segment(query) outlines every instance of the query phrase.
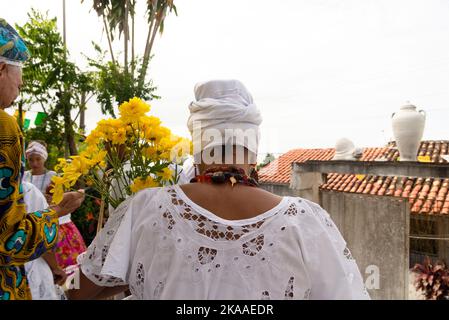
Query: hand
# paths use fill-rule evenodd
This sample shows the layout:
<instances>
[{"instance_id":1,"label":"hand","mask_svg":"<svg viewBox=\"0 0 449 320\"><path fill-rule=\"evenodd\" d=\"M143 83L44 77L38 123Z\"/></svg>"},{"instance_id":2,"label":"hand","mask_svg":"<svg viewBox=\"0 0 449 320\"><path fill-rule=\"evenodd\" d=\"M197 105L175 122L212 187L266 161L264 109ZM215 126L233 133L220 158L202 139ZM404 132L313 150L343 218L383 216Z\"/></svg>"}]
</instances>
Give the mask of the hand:
<instances>
[{"instance_id":1,"label":"hand","mask_svg":"<svg viewBox=\"0 0 449 320\"><path fill-rule=\"evenodd\" d=\"M52 201L52 194L47 193L47 194L44 195L47 201L47 203L51 203Z\"/></svg>"},{"instance_id":2,"label":"hand","mask_svg":"<svg viewBox=\"0 0 449 320\"><path fill-rule=\"evenodd\" d=\"M85 196L84 194L84 190L79 190L76 192L70 192L64 193L63 200L57 205L55 205L51 207L55 210L59 217L69 214L78 209L84 200Z\"/></svg>"},{"instance_id":3,"label":"hand","mask_svg":"<svg viewBox=\"0 0 449 320\"><path fill-rule=\"evenodd\" d=\"M52 271L54 279L54 283L60 286L62 286L64 285L66 281L68 276L63 269L62 269L58 267L58 268L53 269Z\"/></svg>"}]
</instances>

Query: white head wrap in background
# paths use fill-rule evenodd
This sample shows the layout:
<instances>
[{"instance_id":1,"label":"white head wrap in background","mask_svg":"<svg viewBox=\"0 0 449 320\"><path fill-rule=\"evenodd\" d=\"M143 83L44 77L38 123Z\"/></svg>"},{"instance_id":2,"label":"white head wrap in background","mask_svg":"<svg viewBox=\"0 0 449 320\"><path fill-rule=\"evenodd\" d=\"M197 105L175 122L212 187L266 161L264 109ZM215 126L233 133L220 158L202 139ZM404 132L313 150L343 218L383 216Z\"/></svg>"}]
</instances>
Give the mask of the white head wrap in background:
<instances>
[{"instance_id":1,"label":"white head wrap in background","mask_svg":"<svg viewBox=\"0 0 449 320\"><path fill-rule=\"evenodd\" d=\"M47 160L48 156L47 150L45 146L40 143L36 141L34 141L30 143L26 151L26 156L27 158L33 154L36 154L40 156L45 160Z\"/></svg>"},{"instance_id":2,"label":"white head wrap in background","mask_svg":"<svg viewBox=\"0 0 449 320\"><path fill-rule=\"evenodd\" d=\"M200 163L201 151L213 147L228 144L229 142L225 140L225 129L234 130L236 134L232 137L233 143L247 148L250 152L250 163L256 163L260 133L259 127L262 121L262 117L258 108L254 103L251 95L243 84L237 80L214 80L196 84L194 91L196 101L191 102L189 106L190 114L187 125L192 135L192 139L194 144L194 151L195 163ZM204 138L204 134L207 129L214 129L219 131L221 135L221 140L217 140L209 141ZM245 136L245 140L238 136L239 130L250 134ZM201 148L195 148L195 144L201 142Z\"/></svg>"}]
</instances>

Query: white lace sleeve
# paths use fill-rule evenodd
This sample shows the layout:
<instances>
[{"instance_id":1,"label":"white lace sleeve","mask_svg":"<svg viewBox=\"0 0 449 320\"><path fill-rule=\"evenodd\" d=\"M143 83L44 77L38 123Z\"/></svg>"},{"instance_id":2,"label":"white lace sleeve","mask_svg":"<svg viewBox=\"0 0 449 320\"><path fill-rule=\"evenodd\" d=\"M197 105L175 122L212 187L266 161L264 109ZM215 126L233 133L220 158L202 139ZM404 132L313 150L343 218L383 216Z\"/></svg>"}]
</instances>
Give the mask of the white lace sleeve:
<instances>
[{"instance_id":1,"label":"white lace sleeve","mask_svg":"<svg viewBox=\"0 0 449 320\"><path fill-rule=\"evenodd\" d=\"M353 299L357 300L370 299L365 287L361 274L355 260L352 256L348 247L337 227L331 219L328 213L318 205L310 201L306 201L311 210L305 219L310 223L305 223L302 229L303 233L302 237L304 254L312 284L312 288L310 294L310 299L326 300L339 299Z\"/></svg>"}]
</instances>

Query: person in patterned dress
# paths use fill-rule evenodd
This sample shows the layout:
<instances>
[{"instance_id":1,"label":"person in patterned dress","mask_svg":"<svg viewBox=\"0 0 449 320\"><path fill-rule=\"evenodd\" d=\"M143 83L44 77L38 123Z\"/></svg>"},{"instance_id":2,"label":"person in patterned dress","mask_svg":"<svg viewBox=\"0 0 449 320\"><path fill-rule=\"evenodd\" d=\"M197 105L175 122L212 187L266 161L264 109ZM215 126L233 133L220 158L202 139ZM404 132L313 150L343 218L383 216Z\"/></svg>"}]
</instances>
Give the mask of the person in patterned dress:
<instances>
[{"instance_id":1,"label":"person in patterned dress","mask_svg":"<svg viewBox=\"0 0 449 320\"><path fill-rule=\"evenodd\" d=\"M22 82L22 65L29 57L29 52L24 42L13 28L4 20L0 18L0 300L31 299L30 291L26 275L24 264L37 258L54 247L57 241L58 225L58 217L63 216L79 207L84 199L84 191L66 193L62 202L45 210L34 212L27 214L25 207L21 182L24 170L24 145L22 133L15 119L3 111L12 105L19 93Z\"/></svg>"}]
</instances>

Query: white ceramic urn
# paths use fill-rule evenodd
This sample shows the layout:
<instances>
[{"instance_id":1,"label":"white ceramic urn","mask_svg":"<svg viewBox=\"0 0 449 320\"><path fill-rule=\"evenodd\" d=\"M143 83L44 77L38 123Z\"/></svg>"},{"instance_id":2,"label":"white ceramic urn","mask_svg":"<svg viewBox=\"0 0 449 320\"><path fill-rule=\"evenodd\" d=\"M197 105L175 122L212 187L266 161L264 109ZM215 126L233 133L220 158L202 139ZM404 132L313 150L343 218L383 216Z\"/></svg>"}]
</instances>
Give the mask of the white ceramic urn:
<instances>
[{"instance_id":1,"label":"white ceramic urn","mask_svg":"<svg viewBox=\"0 0 449 320\"><path fill-rule=\"evenodd\" d=\"M409 104L402 106L398 112L392 114L392 122L393 132L399 152L400 161L417 161L417 154L423 134L426 116L425 112L422 110L417 111L416 106Z\"/></svg>"}]
</instances>

